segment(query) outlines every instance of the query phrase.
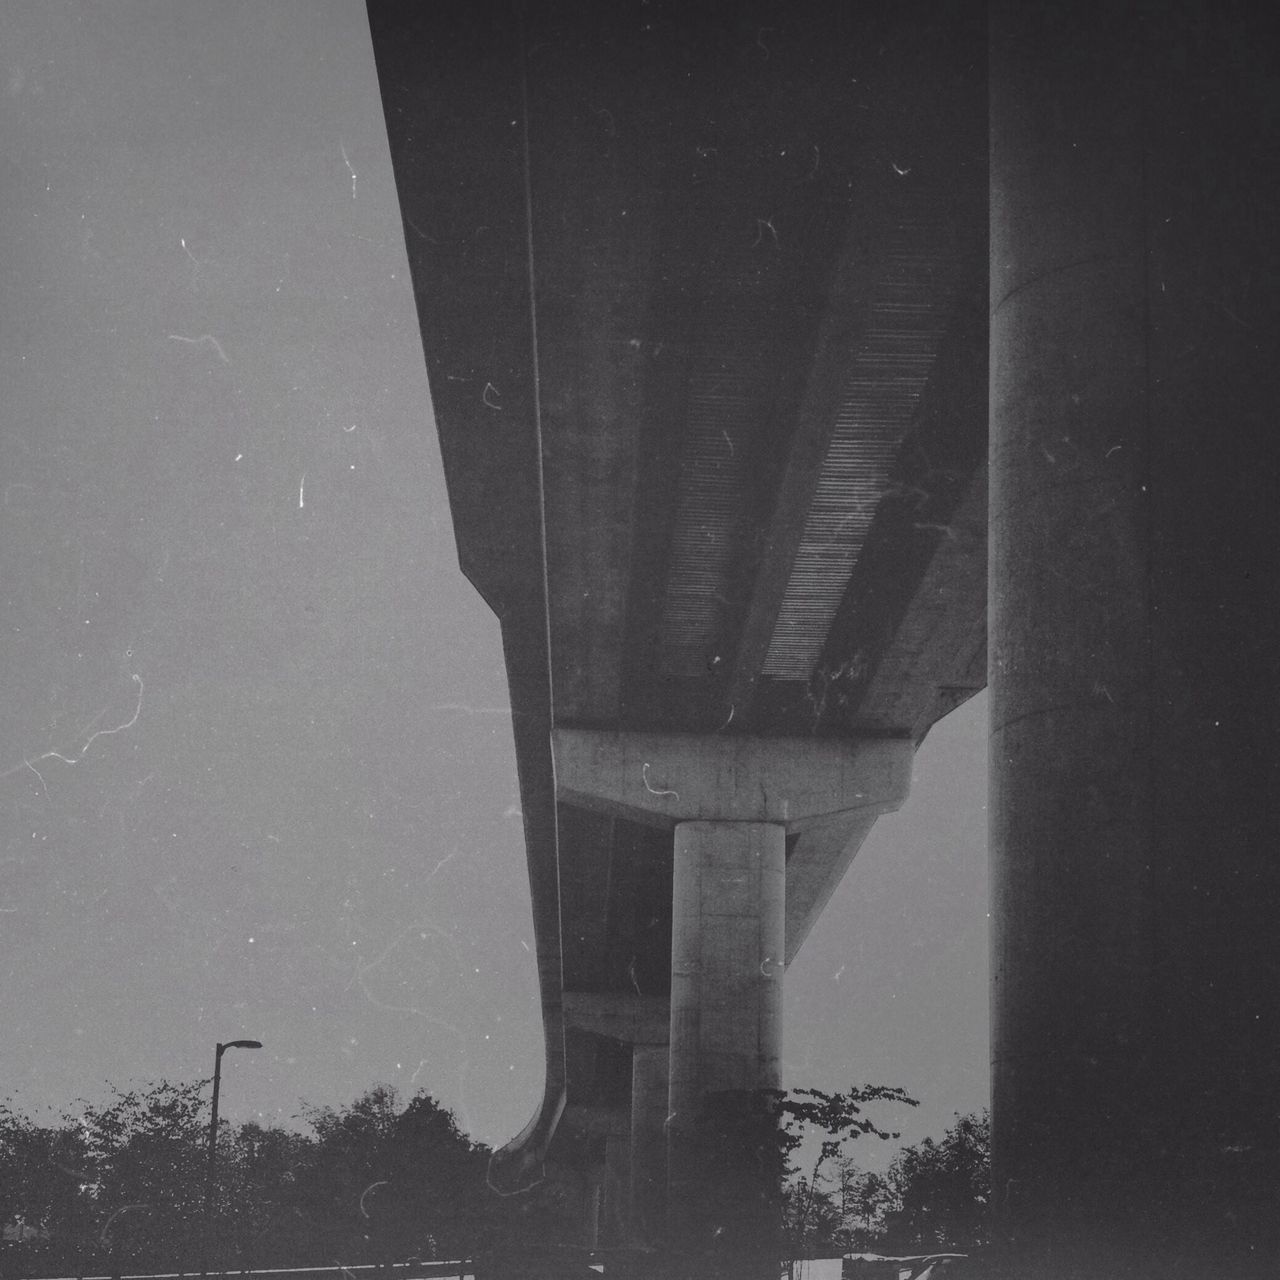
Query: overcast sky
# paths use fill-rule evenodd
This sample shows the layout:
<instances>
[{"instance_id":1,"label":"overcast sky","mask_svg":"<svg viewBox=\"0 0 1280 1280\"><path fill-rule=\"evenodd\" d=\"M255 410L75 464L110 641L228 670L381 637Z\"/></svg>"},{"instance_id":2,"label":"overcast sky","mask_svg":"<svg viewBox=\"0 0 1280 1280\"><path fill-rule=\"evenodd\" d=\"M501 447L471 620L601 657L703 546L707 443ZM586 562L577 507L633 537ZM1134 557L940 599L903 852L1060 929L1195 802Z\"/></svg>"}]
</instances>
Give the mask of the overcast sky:
<instances>
[{"instance_id":1,"label":"overcast sky","mask_svg":"<svg viewBox=\"0 0 1280 1280\"><path fill-rule=\"evenodd\" d=\"M482 1140L504 1142L529 1118L541 1092L541 1031L514 760L496 623L458 573L364 10L359 0L102 0L98 4L3 0L0 23L5 93L0 120L0 674L0 1095L31 1111L104 1096L104 1084L207 1077L216 1041L250 1036L266 1046L224 1061L224 1115L287 1121L307 1103L341 1105L376 1081L432 1091ZM923 1100L905 1135L940 1132L953 1112L986 1104L985 697L941 724L918 756L913 796L901 814L881 821L787 977L786 1059L790 1084L900 1083Z\"/></svg>"}]
</instances>

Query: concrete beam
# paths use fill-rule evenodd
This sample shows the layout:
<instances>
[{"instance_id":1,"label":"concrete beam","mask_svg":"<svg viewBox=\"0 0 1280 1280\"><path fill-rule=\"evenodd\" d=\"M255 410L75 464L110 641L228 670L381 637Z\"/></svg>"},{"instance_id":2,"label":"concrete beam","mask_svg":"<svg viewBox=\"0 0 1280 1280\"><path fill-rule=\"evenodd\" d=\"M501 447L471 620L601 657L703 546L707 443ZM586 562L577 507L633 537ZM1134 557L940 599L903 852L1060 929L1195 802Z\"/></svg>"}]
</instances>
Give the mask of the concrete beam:
<instances>
[{"instance_id":1,"label":"concrete beam","mask_svg":"<svg viewBox=\"0 0 1280 1280\"><path fill-rule=\"evenodd\" d=\"M559 800L582 807L664 827L687 821L773 822L793 834L852 811L879 813L898 809L908 794L914 748L910 741L894 739L848 740L652 734L556 727L552 737Z\"/></svg>"},{"instance_id":2,"label":"concrete beam","mask_svg":"<svg viewBox=\"0 0 1280 1280\"><path fill-rule=\"evenodd\" d=\"M669 1000L662 996L638 996L626 993L565 991L562 1002L566 1028L604 1036L633 1045L665 1045L669 1037Z\"/></svg>"},{"instance_id":3,"label":"concrete beam","mask_svg":"<svg viewBox=\"0 0 1280 1280\"><path fill-rule=\"evenodd\" d=\"M878 810L862 810L840 816L834 820L807 830L799 836L788 859L786 868L785 943L785 961L789 965L851 864L879 814Z\"/></svg>"},{"instance_id":4,"label":"concrete beam","mask_svg":"<svg viewBox=\"0 0 1280 1280\"><path fill-rule=\"evenodd\" d=\"M630 1119L628 1113L621 1108L581 1103L571 1103L566 1106L563 1116L563 1125L579 1133L592 1135L617 1137L628 1136L630 1132Z\"/></svg>"},{"instance_id":5,"label":"concrete beam","mask_svg":"<svg viewBox=\"0 0 1280 1280\"><path fill-rule=\"evenodd\" d=\"M837 422L849 369L849 354L862 340L878 273L884 273L892 232L880 188L885 180L876 170L870 181L857 184L859 207L849 223L846 241L832 270L826 293L828 304L814 339L814 352L796 412L796 423L773 499L772 514L757 543L749 540L744 552L759 556L751 581L750 593L737 628L739 636L732 677L722 695L724 711L748 707L768 655L770 645L805 532L806 518L814 501Z\"/></svg>"}]
</instances>

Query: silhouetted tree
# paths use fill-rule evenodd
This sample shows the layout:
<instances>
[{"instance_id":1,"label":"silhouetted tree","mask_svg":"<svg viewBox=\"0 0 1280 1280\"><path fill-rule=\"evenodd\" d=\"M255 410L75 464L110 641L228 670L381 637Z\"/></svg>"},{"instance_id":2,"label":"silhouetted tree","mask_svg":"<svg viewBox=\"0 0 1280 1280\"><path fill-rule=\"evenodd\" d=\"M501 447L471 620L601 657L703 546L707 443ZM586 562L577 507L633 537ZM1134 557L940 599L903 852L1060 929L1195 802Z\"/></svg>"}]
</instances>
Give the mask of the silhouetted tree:
<instances>
[{"instance_id":1,"label":"silhouetted tree","mask_svg":"<svg viewBox=\"0 0 1280 1280\"><path fill-rule=\"evenodd\" d=\"M0 1225L3 1229L0 1258L29 1262L27 1269L57 1269L68 1240L79 1232L88 1183L92 1180L78 1129L38 1124L0 1104Z\"/></svg>"},{"instance_id":2,"label":"silhouetted tree","mask_svg":"<svg viewBox=\"0 0 1280 1280\"><path fill-rule=\"evenodd\" d=\"M205 1127L204 1082L177 1085L162 1081L145 1089L113 1090L113 1099L103 1106L85 1106L78 1121L92 1182L88 1184L91 1213L87 1216L96 1231L92 1241L81 1240L98 1256L105 1255L114 1269L148 1270L161 1268L175 1258L188 1258L202 1224Z\"/></svg>"},{"instance_id":3,"label":"silhouetted tree","mask_svg":"<svg viewBox=\"0 0 1280 1280\"><path fill-rule=\"evenodd\" d=\"M844 1246L846 1223L844 1206L822 1186L822 1168L827 1162L841 1158L848 1143L866 1135L883 1140L895 1139L899 1134L879 1127L864 1114L863 1108L872 1102L916 1106L918 1102L900 1088L887 1086L860 1086L841 1093L827 1093L814 1089L799 1089L778 1097L777 1106L781 1121L786 1172L793 1177L786 1194L785 1217L787 1240L793 1256ZM805 1140L815 1135L823 1135L815 1161L807 1176L797 1178L789 1160Z\"/></svg>"},{"instance_id":4,"label":"silhouetted tree","mask_svg":"<svg viewBox=\"0 0 1280 1280\"><path fill-rule=\"evenodd\" d=\"M402 1107L393 1089L378 1085L346 1107L305 1111L310 1134L254 1124L219 1126L212 1235L204 1237L208 1082L178 1085L163 1082L127 1091L115 1090L109 1101L43 1126L0 1106L0 1226L7 1227L0 1245L0 1268L15 1274L193 1269L207 1264L224 1267L382 1262L409 1256L468 1256L484 1243L487 1150L462 1133L451 1113L423 1092Z\"/></svg>"},{"instance_id":5,"label":"silhouetted tree","mask_svg":"<svg viewBox=\"0 0 1280 1280\"><path fill-rule=\"evenodd\" d=\"M486 1194L485 1177L489 1149L472 1142L459 1128L452 1114L424 1092L417 1095L402 1109L395 1090L379 1084L344 1109L314 1109L305 1114L316 1136L296 1174L291 1203L298 1217L319 1229L330 1259L384 1261L408 1257L459 1256L477 1249L482 1237Z\"/></svg>"},{"instance_id":6,"label":"silhouetted tree","mask_svg":"<svg viewBox=\"0 0 1280 1280\"><path fill-rule=\"evenodd\" d=\"M897 1201L886 1175L862 1169L850 1157L840 1161L838 1172L838 1195L842 1227L839 1238L843 1249L869 1249L883 1233L885 1217Z\"/></svg>"},{"instance_id":7,"label":"silhouetted tree","mask_svg":"<svg viewBox=\"0 0 1280 1280\"><path fill-rule=\"evenodd\" d=\"M315 1141L311 1135L250 1122L219 1138L217 1241L226 1261L244 1267L285 1266L305 1258L311 1262L315 1232L298 1204L298 1178L310 1160Z\"/></svg>"},{"instance_id":8,"label":"silhouetted tree","mask_svg":"<svg viewBox=\"0 0 1280 1280\"><path fill-rule=\"evenodd\" d=\"M895 1201L885 1220L886 1240L892 1247L924 1251L948 1248L967 1252L989 1242L990 1161L989 1117L986 1112L957 1117L956 1123L936 1142L931 1138L901 1151L891 1164L888 1179Z\"/></svg>"},{"instance_id":9,"label":"silhouetted tree","mask_svg":"<svg viewBox=\"0 0 1280 1280\"><path fill-rule=\"evenodd\" d=\"M592 1163L596 1153L591 1152L589 1138L564 1131L557 1135L557 1157L544 1165L542 1178L527 1190L508 1195L489 1194L483 1236L488 1247L498 1253L518 1256L579 1241L582 1230L581 1200L584 1190L581 1169Z\"/></svg>"},{"instance_id":10,"label":"silhouetted tree","mask_svg":"<svg viewBox=\"0 0 1280 1280\"><path fill-rule=\"evenodd\" d=\"M683 1179L681 1217L689 1229L672 1240L677 1248L715 1261L720 1250L758 1257L780 1246L796 1258L830 1243L840 1226L838 1210L821 1184L823 1164L839 1156L849 1142L866 1135L886 1140L898 1136L870 1119L864 1108L877 1104L917 1105L902 1089L886 1086L862 1086L831 1094L817 1089L729 1091L706 1096L697 1128L686 1139L681 1158L689 1161L689 1175ZM802 1145L817 1136L821 1139L814 1166L801 1178L793 1162ZM726 1274L732 1274L734 1263L726 1258ZM712 1233L714 1238L698 1238L697 1232Z\"/></svg>"}]
</instances>

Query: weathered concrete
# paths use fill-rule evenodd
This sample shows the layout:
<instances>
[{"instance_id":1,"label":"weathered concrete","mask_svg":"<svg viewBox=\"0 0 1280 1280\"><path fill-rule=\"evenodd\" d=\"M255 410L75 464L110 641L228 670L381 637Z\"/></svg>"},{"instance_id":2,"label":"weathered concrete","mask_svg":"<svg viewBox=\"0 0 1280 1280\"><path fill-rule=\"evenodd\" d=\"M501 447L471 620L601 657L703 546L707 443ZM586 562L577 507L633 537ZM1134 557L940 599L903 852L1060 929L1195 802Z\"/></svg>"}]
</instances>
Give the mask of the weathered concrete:
<instances>
[{"instance_id":1,"label":"weathered concrete","mask_svg":"<svg viewBox=\"0 0 1280 1280\"><path fill-rule=\"evenodd\" d=\"M563 1118L578 1134L601 1136L616 1136L625 1135L628 1131L626 1114L615 1107L577 1103L571 1103L565 1109Z\"/></svg>"},{"instance_id":2,"label":"weathered concrete","mask_svg":"<svg viewBox=\"0 0 1280 1280\"><path fill-rule=\"evenodd\" d=\"M692 1251L711 1248L726 1225L706 1212L707 1190L714 1184L718 1196L742 1210L767 1237L768 1187L755 1169L708 1164L706 1140L707 1105L726 1093L744 1094L779 1087L782 1040L782 983L784 946L785 832L778 823L684 822L676 827L668 1133L668 1218L673 1238Z\"/></svg>"},{"instance_id":3,"label":"weathered concrete","mask_svg":"<svg viewBox=\"0 0 1280 1280\"><path fill-rule=\"evenodd\" d=\"M631 1142L629 1133L610 1136L606 1141L606 1153L599 1238L600 1245L616 1246L630 1242L630 1213Z\"/></svg>"},{"instance_id":4,"label":"weathered concrete","mask_svg":"<svg viewBox=\"0 0 1280 1280\"><path fill-rule=\"evenodd\" d=\"M777 821L787 825L795 875L795 947L856 847L829 823L898 806L906 791L911 745L975 682L982 556L965 507L983 451L981 328L970 324L985 245L982 37L972 6L766 4L756 19L732 6L531 5L515 23L505 2L370 0L370 24L460 559L501 620L512 694L547 1046L546 1094L537 1119L493 1160L492 1182L507 1193L536 1183L544 1164L585 1160L571 1123L555 1129L566 1105L623 1107L616 1055L579 1052L585 1028L566 1027L561 992L663 988L668 947L666 906L651 901L670 861L632 822L586 823L571 812L580 800L664 829L693 819ZM707 776L703 807L685 813L658 792L684 792L649 756L619 775L644 795L609 796L574 779L556 806L549 747L554 724L697 736L693 753L737 772L735 752L757 757L729 788ZM739 742L715 745L725 727Z\"/></svg>"},{"instance_id":5,"label":"weathered concrete","mask_svg":"<svg viewBox=\"0 0 1280 1280\"><path fill-rule=\"evenodd\" d=\"M610 732L559 727L552 732L559 802L674 830L673 921L669 1026L668 1097L657 1115L657 1002L636 997L566 992L563 1005L567 1025L633 1043L632 1228L640 1242L663 1237L697 1253L725 1230L722 1205L707 1205L707 1188L717 1184L722 1201L745 1206L756 1238L740 1242L756 1258L736 1257L734 1267L767 1265L770 1229L769 1180L755 1167L736 1190L727 1189L722 1164L735 1137L723 1135L706 1146L705 1111L728 1095L778 1088L781 1053L781 988L788 954L794 953L879 814L901 805L909 787L914 748L909 740L848 741ZM798 833L789 865L786 853L788 831ZM788 916L787 904L794 883L795 911ZM665 1151L665 1178L658 1163Z\"/></svg>"},{"instance_id":6,"label":"weathered concrete","mask_svg":"<svg viewBox=\"0 0 1280 1280\"><path fill-rule=\"evenodd\" d=\"M669 1053L667 1044L636 1045L632 1057L630 1223L632 1235L638 1243L653 1244L660 1238L665 1218L667 1155L666 1132L669 1095Z\"/></svg>"},{"instance_id":7,"label":"weathered concrete","mask_svg":"<svg viewBox=\"0 0 1280 1280\"><path fill-rule=\"evenodd\" d=\"M914 747L910 741L893 739L847 740L656 734L561 728L552 731L558 795L562 801L656 825L699 820L725 820L775 823L794 833L855 809L882 812L898 808L908 795Z\"/></svg>"},{"instance_id":8,"label":"weathered concrete","mask_svg":"<svg viewBox=\"0 0 1280 1280\"><path fill-rule=\"evenodd\" d=\"M643 997L632 994L569 991L564 994L563 1005L567 1028L619 1040L632 1046L632 1081L629 1113L606 1108L569 1107L566 1114L579 1132L607 1134L603 1210L603 1242L612 1246L625 1243L654 1244L659 1240L664 1218L666 1182L666 1122L668 1110L670 1003L666 997Z\"/></svg>"},{"instance_id":9,"label":"weathered concrete","mask_svg":"<svg viewBox=\"0 0 1280 1280\"><path fill-rule=\"evenodd\" d=\"M567 1028L586 1031L632 1044L666 1044L669 1031L669 1001L664 997L656 996L644 997L630 994L566 991L563 996L563 1009Z\"/></svg>"},{"instance_id":10,"label":"weathered concrete","mask_svg":"<svg viewBox=\"0 0 1280 1280\"><path fill-rule=\"evenodd\" d=\"M785 961L790 964L859 851L863 842L883 810L879 807L840 815L820 825L810 827L800 834L787 861L786 876L786 928Z\"/></svg>"},{"instance_id":11,"label":"weathered concrete","mask_svg":"<svg viewBox=\"0 0 1280 1280\"><path fill-rule=\"evenodd\" d=\"M1066 1280L1275 1274L1280 1173L1280 947L1280 863L1275 856L1274 709L1276 622L1275 451L1255 448L1275 428L1277 309L1251 282L1274 277L1276 161L1260 104L1271 101L1257 36L1208 5L1066 7L999 3L992 12L991 586L994 1199L1010 1275Z\"/></svg>"},{"instance_id":12,"label":"weathered concrete","mask_svg":"<svg viewBox=\"0 0 1280 1280\"><path fill-rule=\"evenodd\" d=\"M783 829L777 824L733 822L686 822L676 827L671 1013L671 1125L679 1127L694 1117L700 1097L709 1092L777 1087L780 1067L785 839Z\"/></svg>"}]
</instances>

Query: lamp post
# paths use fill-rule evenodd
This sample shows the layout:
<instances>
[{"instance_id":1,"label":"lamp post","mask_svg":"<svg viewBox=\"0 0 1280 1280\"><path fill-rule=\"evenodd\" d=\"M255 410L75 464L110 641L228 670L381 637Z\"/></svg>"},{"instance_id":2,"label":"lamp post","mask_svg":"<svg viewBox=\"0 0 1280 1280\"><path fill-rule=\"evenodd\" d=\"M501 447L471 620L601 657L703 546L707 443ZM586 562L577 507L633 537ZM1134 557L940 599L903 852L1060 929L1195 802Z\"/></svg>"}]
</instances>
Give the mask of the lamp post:
<instances>
[{"instance_id":1,"label":"lamp post","mask_svg":"<svg viewBox=\"0 0 1280 1280\"><path fill-rule=\"evenodd\" d=\"M213 1202L215 1179L216 1151L221 1061L223 1054L229 1049L235 1048L258 1049L262 1047L261 1042L254 1040L237 1040L225 1043L217 1043L216 1047L212 1094L211 1114L208 1143L205 1195L205 1251L207 1264L212 1242Z\"/></svg>"}]
</instances>

